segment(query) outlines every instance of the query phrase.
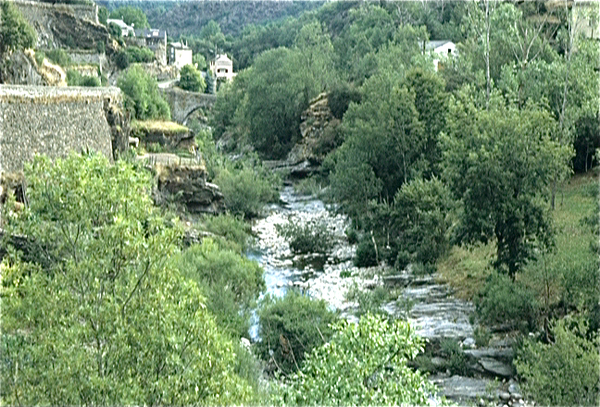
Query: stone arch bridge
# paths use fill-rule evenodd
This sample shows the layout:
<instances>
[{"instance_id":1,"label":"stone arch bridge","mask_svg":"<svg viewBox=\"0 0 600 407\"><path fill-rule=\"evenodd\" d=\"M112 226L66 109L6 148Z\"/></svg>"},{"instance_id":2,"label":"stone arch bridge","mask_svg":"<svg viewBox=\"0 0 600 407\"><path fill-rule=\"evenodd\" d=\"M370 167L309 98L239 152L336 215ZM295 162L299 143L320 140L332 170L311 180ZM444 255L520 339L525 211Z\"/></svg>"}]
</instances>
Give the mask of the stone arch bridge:
<instances>
[{"instance_id":1,"label":"stone arch bridge","mask_svg":"<svg viewBox=\"0 0 600 407\"><path fill-rule=\"evenodd\" d=\"M187 91L177 88L159 88L160 91L167 101L170 107L172 120L185 125L190 116L199 109L210 109L214 106L216 99L215 95Z\"/></svg>"}]
</instances>

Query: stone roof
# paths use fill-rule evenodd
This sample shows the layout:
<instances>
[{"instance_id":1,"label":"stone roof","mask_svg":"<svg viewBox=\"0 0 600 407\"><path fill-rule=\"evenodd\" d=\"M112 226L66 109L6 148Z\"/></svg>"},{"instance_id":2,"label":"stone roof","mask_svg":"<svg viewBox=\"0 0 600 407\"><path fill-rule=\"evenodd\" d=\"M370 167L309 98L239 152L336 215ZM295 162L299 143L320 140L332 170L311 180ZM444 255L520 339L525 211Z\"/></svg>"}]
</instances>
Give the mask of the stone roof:
<instances>
[{"instance_id":1,"label":"stone roof","mask_svg":"<svg viewBox=\"0 0 600 407\"><path fill-rule=\"evenodd\" d=\"M437 40L433 41L428 41L425 45L425 50L435 50L435 49L448 43L449 43L453 42L449 40Z\"/></svg>"}]
</instances>

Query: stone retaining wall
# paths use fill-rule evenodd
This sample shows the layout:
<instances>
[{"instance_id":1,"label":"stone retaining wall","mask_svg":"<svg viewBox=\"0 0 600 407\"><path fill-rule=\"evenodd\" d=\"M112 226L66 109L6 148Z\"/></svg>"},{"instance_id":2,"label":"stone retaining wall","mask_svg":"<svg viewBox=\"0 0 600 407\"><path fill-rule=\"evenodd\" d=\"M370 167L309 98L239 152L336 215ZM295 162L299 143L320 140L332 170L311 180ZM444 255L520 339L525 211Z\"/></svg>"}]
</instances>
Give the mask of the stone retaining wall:
<instances>
[{"instance_id":1,"label":"stone retaining wall","mask_svg":"<svg viewBox=\"0 0 600 407\"><path fill-rule=\"evenodd\" d=\"M16 173L22 171L24 163L31 160L35 153L46 154L51 157L64 157L72 150L78 151L91 150L100 152L113 160L113 133L106 110L108 105L113 105L122 99L119 88L87 88L71 87L59 88L55 87L0 85L0 172Z\"/></svg>"}]
</instances>

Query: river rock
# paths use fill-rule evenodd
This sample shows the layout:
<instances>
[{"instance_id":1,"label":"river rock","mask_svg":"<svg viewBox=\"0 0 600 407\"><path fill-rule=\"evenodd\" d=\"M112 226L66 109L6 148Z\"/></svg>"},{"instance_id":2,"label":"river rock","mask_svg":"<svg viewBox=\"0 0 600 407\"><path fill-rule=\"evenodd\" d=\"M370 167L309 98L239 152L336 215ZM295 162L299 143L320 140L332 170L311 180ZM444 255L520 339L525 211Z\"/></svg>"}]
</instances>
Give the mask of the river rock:
<instances>
[{"instance_id":1,"label":"river rock","mask_svg":"<svg viewBox=\"0 0 600 407\"><path fill-rule=\"evenodd\" d=\"M510 394L508 392L501 391L498 395L499 399L506 401L510 400Z\"/></svg>"},{"instance_id":2,"label":"river rock","mask_svg":"<svg viewBox=\"0 0 600 407\"><path fill-rule=\"evenodd\" d=\"M457 402L476 401L477 399L484 398L491 400L497 397L497 390L490 393L488 384L488 380L476 378L469 378L458 376L453 376L448 378L444 378L439 376L431 376L430 379L434 384L438 385L443 395Z\"/></svg>"},{"instance_id":3,"label":"river rock","mask_svg":"<svg viewBox=\"0 0 600 407\"><path fill-rule=\"evenodd\" d=\"M488 372L496 376L504 377L505 378L513 376L513 371L511 366L494 359L485 357L480 359L479 360L480 365Z\"/></svg>"},{"instance_id":4,"label":"river rock","mask_svg":"<svg viewBox=\"0 0 600 407\"><path fill-rule=\"evenodd\" d=\"M512 379L510 380L509 381L509 385L508 390L510 394L520 393L520 389L518 383Z\"/></svg>"},{"instance_id":5,"label":"river rock","mask_svg":"<svg viewBox=\"0 0 600 407\"><path fill-rule=\"evenodd\" d=\"M499 359L507 361L512 361L514 355L514 351L510 348L505 349L493 348L489 348L469 349L465 350L465 353L478 359L483 358L488 358Z\"/></svg>"}]
</instances>

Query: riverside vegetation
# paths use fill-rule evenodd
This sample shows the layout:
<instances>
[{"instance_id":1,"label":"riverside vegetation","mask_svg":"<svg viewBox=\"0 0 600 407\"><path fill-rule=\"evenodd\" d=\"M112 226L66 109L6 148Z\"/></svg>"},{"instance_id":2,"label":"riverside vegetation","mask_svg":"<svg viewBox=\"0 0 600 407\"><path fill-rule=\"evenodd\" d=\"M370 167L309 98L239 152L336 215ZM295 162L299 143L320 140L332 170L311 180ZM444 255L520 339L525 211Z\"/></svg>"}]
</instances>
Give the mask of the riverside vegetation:
<instances>
[{"instance_id":1,"label":"riverside vegetation","mask_svg":"<svg viewBox=\"0 0 600 407\"><path fill-rule=\"evenodd\" d=\"M548 405L597 405L600 401L600 317L598 172L600 121L598 114L598 47L573 20L575 7L539 2L482 2L328 2L282 20L226 32L213 20L199 30L182 27L194 51L208 60L216 50L232 53L238 75L233 82L220 84L208 129L195 122L190 123L210 179L221 187L229 213L215 217L192 217L152 205L150 174L135 160L109 161L91 153L54 161L39 156L26 168L27 206L10 199L3 205L2 322L1 402L8 404L169 404L384 405L442 403L427 377L423 343L409 323L388 314L381 306L395 294L381 287L366 293L357 289L349 293L360 305L358 324L345 321L325 304L292 290L283 298L259 297L266 287L262 269L245 255L253 240L247 221L260 215L265 205L278 199L282 179L265 168L261 160L284 160L301 139L302 114L322 91L328 95L328 108L339 124L323 134L317 146L320 167L301 187L307 191L317 191L352 220L346 236L357 244L355 265L374 267L380 278L407 270L445 280L459 296L475 304L477 346L489 343L491 331L508 331L516 338L514 366L525 398ZM158 92L157 82L129 60L145 57L133 50L120 56L128 70L119 79L129 112L138 120L170 118L169 108ZM333 238L321 224L298 225L292 221L278 229L296 253L329 251ZM7 55L34 43L20 17L2 6L2 53ZM458 44L458 57L443 59L437 70L423 48L428 39L449 39ZM444 341L439 345L452 374L463 374L468 360L457 342ZM206 237L189 247L183 243L184 225L178 218L191 219ZM148 25L143 11L130 7L110 11L141 27ZM180 84L201 92L205 87L195 70L187 68ZM150 16L178 14L182 8L144 5ZM259 319L259 343L247 342L255 308ZM597 10L589 8L586 18L598 22ZM26 236L25 245L9 237Z\"/></svg>"}]
</instances>

